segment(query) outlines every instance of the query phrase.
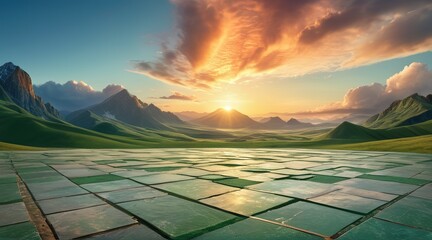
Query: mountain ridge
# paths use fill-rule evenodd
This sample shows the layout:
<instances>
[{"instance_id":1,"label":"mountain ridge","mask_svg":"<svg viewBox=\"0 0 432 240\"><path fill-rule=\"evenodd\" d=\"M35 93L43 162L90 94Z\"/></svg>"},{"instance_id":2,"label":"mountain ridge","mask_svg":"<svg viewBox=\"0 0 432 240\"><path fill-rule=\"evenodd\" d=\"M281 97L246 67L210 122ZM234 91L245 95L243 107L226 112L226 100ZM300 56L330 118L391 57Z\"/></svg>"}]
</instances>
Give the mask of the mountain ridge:
<instances>
[{"instance_id":1,"label":"mountain ridge","mask_svg":"<svg viewBox=\"0 0 432 240\"><path fill-rule=\"evenodd\" d=\"M36 95L33 88L32 81L30 75L18 66L14 65L12 62L8 62L0 66L0 85L3 90L14 103L28 111L33 114L37 116L42 117L47 119L60 118L59 112L49 103L45 103L40 97Z\"/></svg>"}]
</instances>

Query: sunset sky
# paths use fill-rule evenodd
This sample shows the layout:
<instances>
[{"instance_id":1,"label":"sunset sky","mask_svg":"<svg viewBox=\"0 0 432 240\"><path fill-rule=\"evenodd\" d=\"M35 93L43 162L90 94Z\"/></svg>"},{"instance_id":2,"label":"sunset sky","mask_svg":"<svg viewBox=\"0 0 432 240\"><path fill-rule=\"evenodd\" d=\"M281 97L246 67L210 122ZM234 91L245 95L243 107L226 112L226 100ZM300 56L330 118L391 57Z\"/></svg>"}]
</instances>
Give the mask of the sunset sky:
<instances>
[{"instance_id":1,"label":"sunset sky","mask_svg":"<svg viewBox=\"0 0 432 240\"><path fill-rule=\"evenodd\" d=\"M53 80L52 87L64 88L65 94L58 94L57 98L66 97L67 83L78 86L72 91L85 91L89 94L108 94L109 90L124 87L144 101L154 103L164 110L208 112L227 105L252 116L279 115L287 118L296 112L306 118L363 113L370 114L381 110L391 102L416 92L423 94L432 93L432 2L427 0L303 0L193 0L153 1L131 0L122 1L104 0L48 1L17 0L2 2L2 13L0 17L0 63L11 61L28 72L37 86ZM104 93L99 91L112 84Z\"/></svg>"}]
</instances>

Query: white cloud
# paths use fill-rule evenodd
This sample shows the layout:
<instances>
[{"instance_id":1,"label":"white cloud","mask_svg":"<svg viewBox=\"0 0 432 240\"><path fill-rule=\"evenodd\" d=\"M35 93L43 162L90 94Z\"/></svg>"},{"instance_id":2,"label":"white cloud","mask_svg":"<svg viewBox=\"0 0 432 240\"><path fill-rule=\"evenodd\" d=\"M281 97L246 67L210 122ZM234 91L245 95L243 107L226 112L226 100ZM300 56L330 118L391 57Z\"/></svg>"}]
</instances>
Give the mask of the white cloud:
<instances>
[{"instance_id":1,"label":"white cloud","mask_svg":"<svg viewBox=\"0 0 432 240\"><path fill-rule=\"evenodd\" d=\"M123 86L119 85L112 84L107 86L101 91L94 90L91 86L82 81L69 81L63 84L56 83L52 81L50 81L40 85L34 86L34 89L37 95L39 95L45 102L49 102L56 108L61 111L69 111L67 112L78 110L101 102L110 96L124 89Z\"/></svg>"}]
</instances>

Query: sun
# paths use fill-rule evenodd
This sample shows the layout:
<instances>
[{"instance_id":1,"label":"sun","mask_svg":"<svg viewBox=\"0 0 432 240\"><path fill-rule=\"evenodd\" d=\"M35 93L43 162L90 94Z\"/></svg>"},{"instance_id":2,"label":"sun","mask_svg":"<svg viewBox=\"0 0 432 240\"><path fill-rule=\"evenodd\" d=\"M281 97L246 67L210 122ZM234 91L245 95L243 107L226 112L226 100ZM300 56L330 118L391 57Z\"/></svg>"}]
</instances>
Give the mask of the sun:
<instances>
[{"instance_id":1,"label":"sun","mask_svg":"<svg viewBox=\"0 0 432 240\"><path fill-rule=\"evenodd\" d=\"M225 111L231 111L232 109L233 108L229 105L227 105L223 107Z\"/></svg>"}]
</instances>

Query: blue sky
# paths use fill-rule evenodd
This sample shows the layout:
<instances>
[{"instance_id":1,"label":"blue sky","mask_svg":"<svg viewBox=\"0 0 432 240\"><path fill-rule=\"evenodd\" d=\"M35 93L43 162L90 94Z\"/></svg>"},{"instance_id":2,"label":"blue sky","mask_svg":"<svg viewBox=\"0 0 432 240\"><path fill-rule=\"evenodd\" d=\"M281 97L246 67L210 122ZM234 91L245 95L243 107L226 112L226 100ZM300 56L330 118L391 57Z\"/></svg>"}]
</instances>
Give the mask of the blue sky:
<instances>
[{"instance_id":1,"label":"blue sky","mask_svg":"<svg viewBox=\"0 0 432 240\"><path fill-rule=\"evenodd\" d=\"M291 104L279 104L279 112L299 111L296 100L301 99L304 108L312 108L341 99L348 89L377 82L385 83L386 79L399 71L412 62L422 62L432 66L432 52L428 52L339 71L328 71L302 75L296 77L268 78L250 83L222 84L215 89L205 91L171 85L146 76L126 71L133 68L131 61L136 60L154 61L160 53L160 41L175 38L177 33L175 7L170 1L160 0L151 1L139 0L115 1L111 0L44 1L16 0L2 2L2 14L0 14L0 63L11 61L25 69L32 77L34 84L41 84L48 81L63 83L70 80L81 80L100 90L110 83L121 84L146 102L152 101L169 110L186 110L209 111L225 102L242 107L251 114L261 114L275 109L266 109L262 106L254 108L251 104L257 104L257 98L263 98L269 92L279 102L285 100ZM154 98L170 95L172 91L179 91L185 94L197 96L201 101L195 102L186 102L159 100ZM256 89L266 89L261 91Z\"/></svg>"}]
</instances>

